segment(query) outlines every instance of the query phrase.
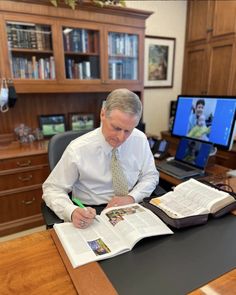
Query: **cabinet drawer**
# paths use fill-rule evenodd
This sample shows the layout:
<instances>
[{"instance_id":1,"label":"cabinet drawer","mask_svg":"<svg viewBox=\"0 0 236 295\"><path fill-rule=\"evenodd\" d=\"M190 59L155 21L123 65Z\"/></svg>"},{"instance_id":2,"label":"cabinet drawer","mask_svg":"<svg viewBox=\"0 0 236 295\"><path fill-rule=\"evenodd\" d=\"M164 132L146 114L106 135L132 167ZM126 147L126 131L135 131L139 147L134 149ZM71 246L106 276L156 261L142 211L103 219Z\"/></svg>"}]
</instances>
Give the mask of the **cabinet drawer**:
<instances>
[{"instance_id":1,"label":"cabinet drawer","mask_svg":"<svg viewBox=\"0 0 236 295\"><path fill-rule=\"evenodd\" d=\"M46 179L49 174L49 170L48 166L40 166L36 169L32 169L27 171L14 173L9 173L0 176L0 189L1 191L8 190L16 188L25 187L37 184L41 184Z\"/></svg>"},{"instance_id":2,"label":"cabinet drawer","mask_svg":"<svg viewBox=\"0 0 236 295\"><path fill-rule=\"evenodd\" d=\"M0 223L11 221L26 217L32 216L38 214L40 214L41 210L42 194L42 188L37 188L39 189L35 189L17 193L10 195L1 196L0 199L1 204L0 209Z\"/></svg>"},{"instance_id":3,"label":"cabinet drawer","mask_svg":"<svg viewBox=\"0 0 236 295\"><path fill-rule=\"evenodd\" d=\"M46 164L48 163L48 155L46 154L42 154L38 155L34 155L22 157L8 159L0 160L0 170L7 170L21 168L32 167L37 165Z\"/></svg>"}]
</instances>

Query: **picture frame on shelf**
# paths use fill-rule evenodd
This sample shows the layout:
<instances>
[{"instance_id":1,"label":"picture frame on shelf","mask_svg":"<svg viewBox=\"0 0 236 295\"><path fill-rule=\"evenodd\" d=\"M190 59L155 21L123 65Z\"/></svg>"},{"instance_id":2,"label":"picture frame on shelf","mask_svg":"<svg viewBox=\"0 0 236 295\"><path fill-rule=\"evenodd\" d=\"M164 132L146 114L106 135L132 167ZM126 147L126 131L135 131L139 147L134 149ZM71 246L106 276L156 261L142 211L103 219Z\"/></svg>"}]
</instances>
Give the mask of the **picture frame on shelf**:
<instances>
[{"instance_id":1,"label":"picture frame on shelf","mask_svg":"<svg viewBox=\"0 0 236 295\"><path fill-rule=\"evenodd\" d=\"M66 130L66 124L65 115L63 114L50 114L48 115L40 115L39 118L39 125L41 130L44 137L50 137L56 134L65 132Z\"/></svg>"},{"instance_id":2,"label":"picture frame on shelf","mask_svg":"<svg viewBox=\"0 0 236 295\"><path fill-rule=\"evenodd\" d=\"M173 86L174 67L175 57L175 45L176 39L174 38L145 35L145 59L144 64L145 62L144 77L144 88L172 88Z\"/></svg>"},{"instance_id":3,"label":"picture frame on shelf","mask_svg":"<svg viewBox=\"0 0 236 295\"><path fill-rule=\"evenodd\" d=\"M69 113L69 129L72 130L77 131L90 130L94 129L94 114L90 113Z\"/></svg>"}]
</instances>

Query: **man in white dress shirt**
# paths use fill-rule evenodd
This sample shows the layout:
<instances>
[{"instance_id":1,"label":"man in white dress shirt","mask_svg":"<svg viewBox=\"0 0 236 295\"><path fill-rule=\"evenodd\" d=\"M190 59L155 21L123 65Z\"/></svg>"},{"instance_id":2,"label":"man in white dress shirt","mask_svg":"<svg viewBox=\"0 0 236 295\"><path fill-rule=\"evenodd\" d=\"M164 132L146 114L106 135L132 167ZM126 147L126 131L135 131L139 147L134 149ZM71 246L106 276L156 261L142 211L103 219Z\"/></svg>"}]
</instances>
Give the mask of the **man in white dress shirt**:
<instances>
[{"instance_id":1,"label":"man in white dress shirt","mask_svg":"<svg viewBox=\"0 0 236 295\"><path fill-rule=\"evenodd\" d=\"M85 228L93 222L96 212L92 207L93 206L104 204L108 207L130 204L130 203L141 202L144 197L149 197L158 183L159 179L159 175L156 169L154 159L150 149L148 141L144 133L135 128L138 124L142 114L142 105L138 96L134 93L126 89L117 89L109 94L103 107L100 115L101 123L100 127L74 140L69 144L57 165L53 170L43 185L43 198L48 206L62 219L66 221L72 221L75 226L81 228ZM125 196L115 196L112 184L111 162L112 152L113 148L117 148L117 156L128 183L129 194ZM80 208L73 204L73 203L67 194L72 192L73 197L77 197L87 206L87 210Z\"/></svg>"}]
</instances>

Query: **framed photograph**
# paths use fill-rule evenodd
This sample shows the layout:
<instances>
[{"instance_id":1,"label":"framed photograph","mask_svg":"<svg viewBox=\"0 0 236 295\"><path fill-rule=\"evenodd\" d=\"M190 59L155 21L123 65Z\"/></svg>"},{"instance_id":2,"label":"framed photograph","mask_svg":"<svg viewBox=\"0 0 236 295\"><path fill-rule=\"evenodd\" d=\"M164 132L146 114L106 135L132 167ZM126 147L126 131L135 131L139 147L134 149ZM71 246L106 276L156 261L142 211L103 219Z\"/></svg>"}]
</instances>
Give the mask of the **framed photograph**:
<instances>
[{"instance_id":1,"label":"framed photograph","mask_svg":"<svg viewBox=\"0 0 236 295\"><path fill-rule=\"evenodd\" d=\"M173 87L174 60L175 54L175 38L169 38L154 36L145 36L145 58L144 81L144 88L169 88Z\"/></svg>"},{"instance_id":2,"label":"framed photograph","mask_svg":"<svg viewBox=\"0 0 236 295\"><path fill-rule=\"evenodd\" d=\"M94 129L94 116L93 114L77 113L69 113L69 128L72 130L80 131L81 130L90 130Z\"/></svg>"},{"instance_id":3,"label":"framed photograph","mask_svg":"<svg viewBox=\"0 0 236 295\"><path fill-rule=\"evenodd\" d=\"M59 133L62 133L66 131L65 115L63 114L53 114L49 115L40 115L39 118L39 124L43 134L45 137L49 137Z\"/></svg>"}]
</instances>

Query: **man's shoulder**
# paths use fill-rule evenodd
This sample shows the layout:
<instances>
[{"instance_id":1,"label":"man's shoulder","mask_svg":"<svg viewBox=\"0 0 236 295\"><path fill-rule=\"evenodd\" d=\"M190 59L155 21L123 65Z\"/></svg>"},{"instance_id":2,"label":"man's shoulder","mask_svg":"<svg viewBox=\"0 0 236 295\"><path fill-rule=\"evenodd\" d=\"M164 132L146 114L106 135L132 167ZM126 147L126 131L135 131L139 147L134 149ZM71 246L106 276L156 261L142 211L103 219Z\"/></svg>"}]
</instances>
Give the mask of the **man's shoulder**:
<instances>
[{"instance_id":1,"label":"man's shoulder","mask_svg":"<svg viewBox=\"0 0 236 295\"><path fill-rule=\"evenodd\" d=\"M126 144L129 145L133 145L131 146L135 145L136 147L139 146L145 145L147 141L147 137L146 134L139 130L135 128L128 139L127 138Z\"/></svg>"},{"instance_id":2,"label":"man's shoulder","mask_svg":"<svg viewBox=\"0 0 236 295\"><path fill-rule=\"evenodd\" d=\"M81 147L89 145L92 143L94 144L95 143L99 141L99 132L98 128L97 128L82 135L75 139L70 143L70 147L73 148Z\"/></svg>"},{"instance_id":3,"label":"man's shoulder","mask_svg":"<svg viewBox=\"0 0 236 295\"><path fill-rule=\"evenodd\" d=\"M147 138L146 134L139 130L140 129L134 128L133 133L132 131L132 136L135 137L137 137L143 139L147 139Z\"/></svg>"}]
</instances>

